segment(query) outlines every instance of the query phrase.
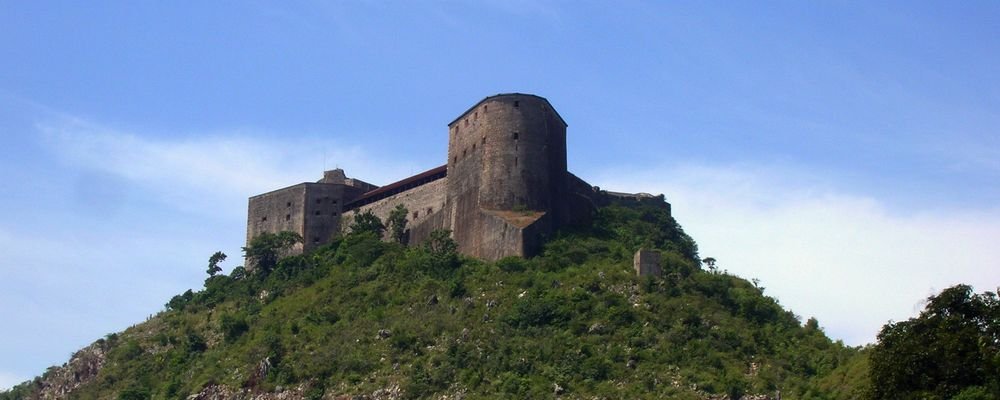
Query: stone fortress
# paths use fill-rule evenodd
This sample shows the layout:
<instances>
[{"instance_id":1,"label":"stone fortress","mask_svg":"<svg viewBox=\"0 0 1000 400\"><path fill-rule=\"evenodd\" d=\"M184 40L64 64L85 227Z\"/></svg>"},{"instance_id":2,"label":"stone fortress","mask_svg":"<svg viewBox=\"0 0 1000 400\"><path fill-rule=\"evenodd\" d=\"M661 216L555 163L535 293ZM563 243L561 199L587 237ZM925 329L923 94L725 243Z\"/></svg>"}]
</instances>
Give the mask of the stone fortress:
<instances>
[{"instance_id":1,"label":"stone fortress","mask_svg":"<svg viewBox=\"0 0 1000 400\"><path fill-rule=\"evenodd\" d=\"M461 253L493 261L508 256L530 256L536 254L547 237L561 227L589 223L596 207L613 202L637 202L652 201L670 210L663 196L609 192L590 185L567 170L566 123L546 99L535 95L512 93L486 97L448 124L449 141L446 164L381 187L346 176L342 169L326 171L322 179L314 183L303 183L251 197L249 201L247 241L264 232L293 231L304 239L293 251L303 252L325 244L344 231L355 215L369 211L385 221L390 211L401 204L408 209L407 227L409 244L418 244L427 239L433 230L450 229Z\"/></svg>"}]
</instances>

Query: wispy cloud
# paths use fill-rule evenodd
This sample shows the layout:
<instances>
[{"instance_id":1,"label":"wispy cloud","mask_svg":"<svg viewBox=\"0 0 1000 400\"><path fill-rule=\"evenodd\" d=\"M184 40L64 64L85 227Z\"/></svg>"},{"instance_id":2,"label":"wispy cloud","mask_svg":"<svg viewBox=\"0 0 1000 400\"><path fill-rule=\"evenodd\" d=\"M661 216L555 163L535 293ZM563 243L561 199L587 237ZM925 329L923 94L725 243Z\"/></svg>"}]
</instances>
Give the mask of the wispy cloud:
<instances>
[{"instance_id":1,"label":"wispy cloud","mask_svg":"<svg viewBox=\"0 0 1000 400\"><path fill-rule=\"evenodd\" d=\"M922 299L956 283L972 283L979 291L994 290L1000 283L1000 249L994 243L1000 235L1000 209L964 210L893 210L874 197L837 190L820 178L782 169L748 165L719 167L689 165L665 167L646 171L615 171L593 181L603 187L665 193L673 206L675 216L698 242L702 256L716 257L721 267L747 278L760 278L768 293L804 317L816 316L831 335L853 345L871 342L886 321L906 319L922 309Z\"/></svg>"},{"instance_id":2,"label":"wispy cloud","mask_svg":"<svg viewBox=\"0 0 1000 400\"><path fill-rule=\"evenodd\" d=\"M371 157L358 147L347 143L337 143L337 139L306 138L302 135L290 136L298 139L287 139L273 135L237 130L167 135L112 128L78 118L60 117L36 125L49 149L60 159L74 167L93 170L124 179L181 208L204 209L207 203L212 210L237 209L236 204L243 204L248 196L305 181L314 181L321 177L324 160L327 168L342 167L352 176L382 184L402 177L415 168L403 162L384 160Z\"/></svg>"}]
</instances>

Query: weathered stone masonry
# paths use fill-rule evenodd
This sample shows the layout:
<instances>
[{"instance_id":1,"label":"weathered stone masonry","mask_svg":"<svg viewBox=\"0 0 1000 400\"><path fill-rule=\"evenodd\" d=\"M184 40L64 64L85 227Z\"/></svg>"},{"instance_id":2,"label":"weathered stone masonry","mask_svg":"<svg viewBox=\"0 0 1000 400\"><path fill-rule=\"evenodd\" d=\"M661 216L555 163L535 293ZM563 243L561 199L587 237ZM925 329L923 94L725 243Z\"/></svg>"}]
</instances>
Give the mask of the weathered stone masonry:
<instances>
[{"instance_id":1,"label":"weathered stone masonry","mask_svg":"<svg viewBox=\"0 0 1000 400\"><path fill-rule=\"evenodd\" d=\"M568 172L566 152L566 123L546 99L535 95L514 93L486 97L448 124L449 143L445 165L382 187L346 177L341 169L328 171L320 182L304 183L249 198L247 241L264 232L293 231L303 236L305 242L293 251L300 252L325 243L344 230L350 219L361 212L370 211L384 220L392 209L401 204L408 208L409 243L421 243L435 229L450 229L463 254L488 259L497 259L507 256L530 256L538 250L547 236L560 227L588 222L596 206L618 201L653 201L670 209L662 196L601 191Z\"/></svg>"}]
</instances>

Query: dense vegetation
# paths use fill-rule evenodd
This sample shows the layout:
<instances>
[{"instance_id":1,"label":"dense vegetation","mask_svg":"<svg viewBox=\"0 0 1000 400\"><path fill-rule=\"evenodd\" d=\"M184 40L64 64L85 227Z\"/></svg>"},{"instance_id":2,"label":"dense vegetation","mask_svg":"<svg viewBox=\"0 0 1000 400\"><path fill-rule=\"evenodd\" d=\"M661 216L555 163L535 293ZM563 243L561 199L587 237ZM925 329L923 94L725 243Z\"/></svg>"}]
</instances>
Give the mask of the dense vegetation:
<instances>
[{"instance_id":1,"label":"dense vegetation","mask_svg":"<svg viewBox=\"0 0 1000 400\"><path fill-rule=\"evenodd\" d=\"M974 294L970 286L957 285L929 298L926 308L918 317L906 321L885 325L878 337L878 344L871 349L871 368L872 398L879 399L915 398L933 400L940 399L987 400L1000 398L1000 302L996 293Z\"/></svg>"},{"instance_id":2,"label":"dense vegetation","mask_svg":"<svg viewBox=\"0 0 1000 400\"><path fill-rule=\"evenodd\" d=\"M303 385L311 399L333 394L361 394L398 384L406 398L427 398L437 394L464 393L467 398L585 397L702 399L714 395L738 398L744 394L773 394L779 390L783 399L845 399L857 394L854 379L866 375L867 363L858 351L828 339L813 318L803 324L754 283L716 270L702 271L696 246L664 209L652 206L611 206L600 210L592 227L561 233L548 242L542 255L530 259L508 258L492 263L459 256L446 232L439 232L426 245L410 247L380 240L372 230L359 229L311 253L277 260L270 252L296 238L276 237L251 245L247 252L259 261L253 273L237 267L229 276L218 274L219 255L213 255L204 289L175 296L157 316L124 332L101 339L109 357L95 380L73 392L73 399L181 399L212 384L266 391ZM632 255L640 246L663 251L664 277L636 277L631 267ZM0 395L3 399L21 399L36 388L37 380Z\"/></svg>"}]
</instances>

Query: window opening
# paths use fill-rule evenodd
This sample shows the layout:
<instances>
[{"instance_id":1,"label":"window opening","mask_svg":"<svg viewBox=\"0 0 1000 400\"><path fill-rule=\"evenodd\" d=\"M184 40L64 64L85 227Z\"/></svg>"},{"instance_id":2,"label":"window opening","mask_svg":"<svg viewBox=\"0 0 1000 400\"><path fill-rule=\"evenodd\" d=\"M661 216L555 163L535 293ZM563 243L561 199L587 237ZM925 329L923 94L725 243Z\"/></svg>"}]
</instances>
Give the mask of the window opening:
<instances>
[{"instance_id":1,"label":"window opening","mask_svg":"<svg viewBox=\"0 0 1000 400\"><path fill-rule=\"evenodd\" d=\"M514 101L514 107L517 108L519 107L519 101Z\"/></svg>"},{"instance_id":2,"label":"window opening","mask_svg":"<svg viewBox=\"0 0 1000 400\"><path fill-rule=\"evenodd\" d=\"M286 207L291 207L291 202L287 202L286 205Z\"/></svg>"},{"instance_id":3,"label":"window opening","mask_svg":"<svg viewBox=\"0 0 1000 400\"><path fill-rule=\"evenodd\" d=\"M286 216L285 220L288 221L290 220L290 214L286 214Z\"/></svg>"},{"instance_id":4,"label":"window opening","mask_svg":"<svg viewBox=\"0 0 1000 400\"><path fill-rule=\"evenodd\" d=\"M313 213L317 216L319 216L321 214L320 211L315 211L315 213Z\"/></svg>"},{"instance_id":5,"label":"window opening","mask_svg":"<svg viewBox=\"0 0 1000 400\"><path fill-rule=\"evenodd\" d=\"M267 216L263 216L261 220L263 222L267 221Z\"/></svg>"},{"instance_id":6,"label":"window opening","mask_svg":"<svg viewBox=\"0 0 1000 400\"><path fill-rule=\"evenodd\" d=\"M519 138L519 132L514 132L513 134L513 138L514 140L518 140Z\"/></svg>"}]
</instances>

